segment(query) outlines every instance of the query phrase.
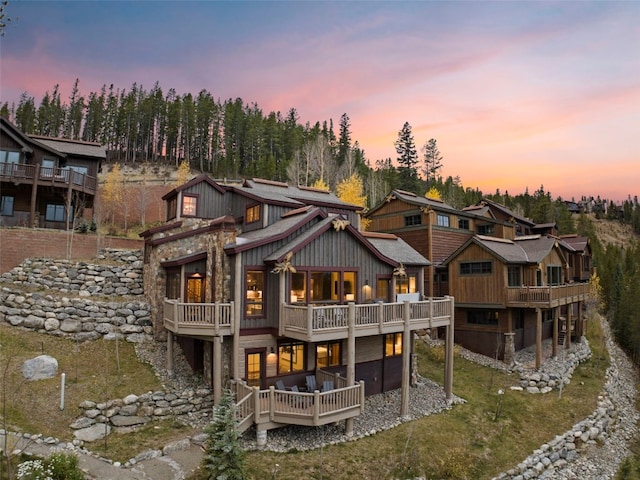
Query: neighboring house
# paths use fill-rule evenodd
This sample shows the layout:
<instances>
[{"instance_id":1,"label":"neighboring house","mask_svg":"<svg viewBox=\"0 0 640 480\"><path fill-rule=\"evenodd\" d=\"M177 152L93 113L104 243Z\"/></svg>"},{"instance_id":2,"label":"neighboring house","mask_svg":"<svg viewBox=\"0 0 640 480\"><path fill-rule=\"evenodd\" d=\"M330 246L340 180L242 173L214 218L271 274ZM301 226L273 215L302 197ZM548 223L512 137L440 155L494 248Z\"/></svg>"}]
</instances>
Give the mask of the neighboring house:
<instances>
[{"instance_id":1,"label":"neighboring house","mask_svg":"<svg viewBox=\"0 0 640 480\"><path fill-rule=\"evenodd\" d=\"M449 257L448 261L451 287L456 299L456 320L455 338L456 342L472 350L510 363L516 351L536 344L536 366L541 364L541 341L547 338L554 338L552 354L556 355L557 344L568 345L572 339L579 339L585 334L582 307L589 294L589 283L567 283L568 271L568 262L560 240L550 236L532 235L518 237L513 240L482 236L474 236Z\"/></svg>"},{"instance_id":2,"label":"neighboring house","mask_svg":"<svg viewBox=\"0 0 640 480\"><path fill-rule=\"evenodd\" d=\"M441 201L416 195L410 192L395 189L383 201L365 214L370 221L369 231L392 233L403 239L431 262L425 273L425 291L429 297L446 295L450 292L447 268L442 264L455 250L475 234L504 236L508 237L513 236L513 224L494 218L487 206L475 208L471 211L459 210Z\"/></svg>"},{"instance_id":3,"label":"neighboring house","mask_svg":"<svg viewBox=\"0 0 640 480\"><path fill-rule=\"evenodd\" d=\"M97 187L97 176L102 162L106 157L105 149L100 144L55 138L25 135L6 119L0 116L0 226L19 226L61 229L71 229L78 218L91 219Z\"/></svg>"},{"instance_id":4,"label":"neighboring house","mask_svg":"<svg viewBox=\"0 0 640 480\"><path fill-rule=\"evenodd\" d=\"M426 286L432 278L434 284L427 291L454 296L456 304L455 341L473 351L510 362L514 352L532 345L540 347L543 339L557 336L553 349L555 355L558 341L570 345L572 336L562 337L570 324L573 338L579 338L585 333L582 321L582 306L589 292L588 283L573 284L589 280L591 254L587 239L580 237L554 237L555 224L539 225L492 201L486 199L474 206L458 210L442 202L395 189L385 200L365 215L371 222L371 230L398 235L432 262L424 281ZM537 362L541 362L541 352L537 351Z\"/></svg>"},{"instance_id":5,"label":"neighboring house","mask_svg":"<svg viewBox=\"0 0 640 480\"><path fill-rule=\"evenodd\" d=\"M165 194L168 223L140 234L145 240L145 289L152 305L156 338L168 337L168 369L172 368L173 343L178 341L195 371L200 371L213 388L215 399L219 399L228 380L234 382L243 430L255 422L260 442L268 429L288 424L319 425L345 419L349 421L362 410L365 396L402 387L403 413L408 414L408 389L415 367L412 361L414 331L442 327L448 333L445 392L451 397L453 350L452 314L454 309L452 298L424 299L423 277L429 261L397 236L359 232L358 207L341 201L329 192L262 180L248 180L239 186L219 184L203 174Z\"/></svg>"}]
</instances>

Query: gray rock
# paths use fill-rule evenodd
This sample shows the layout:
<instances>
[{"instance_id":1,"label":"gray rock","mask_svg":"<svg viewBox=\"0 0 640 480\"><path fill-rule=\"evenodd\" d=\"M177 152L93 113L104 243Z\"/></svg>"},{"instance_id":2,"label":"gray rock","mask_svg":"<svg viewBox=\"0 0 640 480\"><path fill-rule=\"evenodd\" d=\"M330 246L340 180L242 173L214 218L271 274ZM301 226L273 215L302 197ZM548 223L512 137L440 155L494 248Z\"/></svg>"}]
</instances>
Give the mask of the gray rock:
<instances>
[{"instance_id":1,"label":"gray rock","mask_svg":"<svg viewBox=\"0 0 640 480\"><path fill-rule=\"evenodd\" d=\"M33 359L30 359L24 362L22 368L23 377L28 380L39 380L54 377L57 373L58 367L58 363L56 359L48 355L41 355Z\"/></svg>"}]
</instances>

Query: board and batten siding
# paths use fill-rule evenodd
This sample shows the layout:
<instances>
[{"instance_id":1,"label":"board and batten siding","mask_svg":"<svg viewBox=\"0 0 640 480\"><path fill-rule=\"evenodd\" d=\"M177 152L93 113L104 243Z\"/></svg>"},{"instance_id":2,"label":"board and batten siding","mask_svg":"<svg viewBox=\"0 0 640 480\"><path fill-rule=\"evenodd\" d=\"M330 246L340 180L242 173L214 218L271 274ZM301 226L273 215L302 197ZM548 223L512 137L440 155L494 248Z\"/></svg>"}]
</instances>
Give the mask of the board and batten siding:
<instances>
[{"instance_id":1,"label":"board and batten siding","mask_svg":"<svg viewBox=\"0 0 640 480\"><path fill-rule=\"evenodd\" d=\"M198 182L182 192L183 197L186 195L198 195L198 207L197 216L201 218L216 218L221 217L227 214L226 201L223 194L222 194L206 182Z\"/></svg>"},{"instance_id":2,"label":"board and batten siding","mask_svg":"<svg viewBox=\"0 0 640 480\"><path fill-rule=\"evenodd\" d=\"M455 293L456 303L479 303L496 305L497 304L504 305L506 301L506 284L505 265L484 249L477 245L472 243L451 262L449 268L449 280L450 290ZM460 264L467 262L482 262L489 260L492 264L492 273L480 275L460 275Z\"/></svg>"}]
</instances>

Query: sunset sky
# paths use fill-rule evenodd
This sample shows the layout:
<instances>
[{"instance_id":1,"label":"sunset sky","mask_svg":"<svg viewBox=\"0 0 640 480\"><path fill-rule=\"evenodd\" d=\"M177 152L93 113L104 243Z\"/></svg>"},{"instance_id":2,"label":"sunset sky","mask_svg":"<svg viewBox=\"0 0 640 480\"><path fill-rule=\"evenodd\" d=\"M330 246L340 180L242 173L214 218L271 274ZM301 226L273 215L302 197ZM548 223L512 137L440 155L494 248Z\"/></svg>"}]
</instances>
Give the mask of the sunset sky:
<instances>
[{"instance_id":1,"label":"sunset sky","mask_svg":"<svg viewBox=\"0 0 640 480\"><path fill-rule=\"evenodd\" d=\"M443 176L460 176L464 187L479 188L485 193L523 193L527 186L531 194L542 185L554 198L575 199L588 194L616 201L640 194L640 1L610 2L356 1L295 2L143 1L46 1L10 0L5 13L14 19L0 40L0 102L16 102L25 90L38 101L58 83L65 101L77 77L83 96L108 84L127 91L134 82L149 90L157 80L165 93L171 87L181 94L206 90L221 100L240 97L247 103L256 102L263 112L297 110L302 123L333 119L337 131L341 114L349 114L353 140L357 140L372 164L378 159L398 157L393 144L405 121L411 125L417 148L435 137L443 158Z\"/></svg>"}]
</instances>

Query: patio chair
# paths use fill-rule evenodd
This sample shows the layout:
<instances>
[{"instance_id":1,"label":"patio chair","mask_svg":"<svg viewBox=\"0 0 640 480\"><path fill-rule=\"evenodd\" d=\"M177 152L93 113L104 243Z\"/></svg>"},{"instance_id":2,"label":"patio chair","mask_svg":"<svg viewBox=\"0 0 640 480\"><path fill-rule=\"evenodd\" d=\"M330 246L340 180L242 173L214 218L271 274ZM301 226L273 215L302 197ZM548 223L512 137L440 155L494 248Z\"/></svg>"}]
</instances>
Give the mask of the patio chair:
<instances>
[{"instance_id":1,"label":"patio chair","mask_svg":"<svg viewBox=\"0 0 640 480\"><path fill-rule=\"evenodd\" d=\"M316 379L315 375L308 375L310 376L306 376L306 383L307 391L310 392L314 392L317 388Z\"/></svg>"},{"instance_id":2,"label":"patio chair","mask_svg":"<svg viewBox=\"0 0 640 480\"><path fill-rule=\"evenodd\" d=\"M275 385L277 390L286 390L286 388L283 381L281 380L277 380Z\"/></svg>"},{"instance_id":3,"label":"patio chair","mask_svg":"<svg viewBox=\"0 0 640 480\"><path fill-rule=\"evenodd\" d=\"M331 380L326 380L328 381L323 381L322 390L324 392L326 392L334 390L334 382Z\"/></svg>"}]
</instances>

